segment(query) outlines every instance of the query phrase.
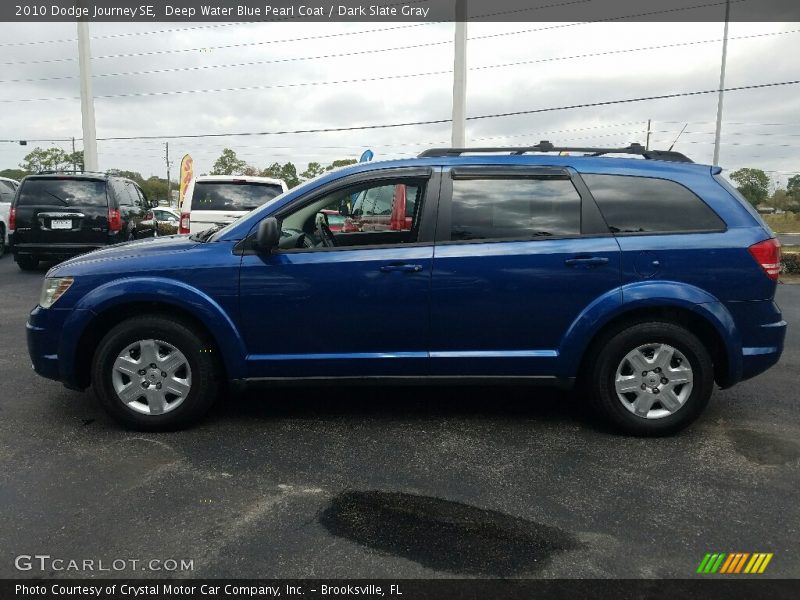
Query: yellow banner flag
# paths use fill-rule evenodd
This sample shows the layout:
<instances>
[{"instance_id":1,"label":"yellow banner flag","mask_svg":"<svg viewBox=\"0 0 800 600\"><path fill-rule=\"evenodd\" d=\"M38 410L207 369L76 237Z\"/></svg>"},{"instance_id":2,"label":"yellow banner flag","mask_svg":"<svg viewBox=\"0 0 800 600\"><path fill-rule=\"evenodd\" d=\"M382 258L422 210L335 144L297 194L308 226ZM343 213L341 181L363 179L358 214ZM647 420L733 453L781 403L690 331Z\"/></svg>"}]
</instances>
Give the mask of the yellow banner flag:
<instances>
[{"instance_id":1,"label":"yellow banner flag","mask_svg":"<svg viewBox=\"0 0 800 600\"><path fill-rule=\"evenodd\" d=\"M181 160L180 171L179 202L179 207L181 207L183 203L185 194L193 175L193 160L190 155L186 154Z\"/></svg>"}]
</instances>

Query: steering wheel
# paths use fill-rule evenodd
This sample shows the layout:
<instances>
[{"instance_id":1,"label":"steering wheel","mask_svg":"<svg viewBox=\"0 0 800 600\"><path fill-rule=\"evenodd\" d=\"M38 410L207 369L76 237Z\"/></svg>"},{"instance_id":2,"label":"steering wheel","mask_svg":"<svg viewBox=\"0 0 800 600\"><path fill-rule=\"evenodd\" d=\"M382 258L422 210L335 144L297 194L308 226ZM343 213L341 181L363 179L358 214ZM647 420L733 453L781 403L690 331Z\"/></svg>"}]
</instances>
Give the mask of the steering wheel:
<instances>
[{"instance_id":1,"label":"steering wheel","mask_svg":"<svg viewBox=\"0 0 800 600\"><path fill-rule=\"evenodd\" d=\"M335 247L336 245L334 236L330 228L324 220L320 219L317 224L317 231L322 244L325 247Z\"/></svg>"}]
</instances>

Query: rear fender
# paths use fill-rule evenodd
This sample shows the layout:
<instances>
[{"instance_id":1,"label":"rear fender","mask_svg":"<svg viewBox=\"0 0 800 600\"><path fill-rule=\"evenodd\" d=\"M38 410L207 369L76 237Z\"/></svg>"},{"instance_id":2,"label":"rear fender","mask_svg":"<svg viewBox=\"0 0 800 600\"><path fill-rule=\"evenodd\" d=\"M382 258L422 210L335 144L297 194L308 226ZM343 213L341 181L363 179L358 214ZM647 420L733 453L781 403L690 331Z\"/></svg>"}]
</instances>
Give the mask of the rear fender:
<instances>
[{"instance_id":1,"label":"rear fender","mask_svg":"<svg viewBox=\"0 0 800 600\"><path fill-rule=\"evenodd\" d=\"M632 283L610 291L595 300L576 318L565 335L559 352L564 376L577 376L584 354L595 337L608 323L617 318L641 309L654 308L662 309L674 307L687 310L701 317L713 327L723 342L728 364L727 376L722 379L729 385L741 379L742 361L742 349L741 336L729 311L721 302L700 288L683 283L667 281L644 281Z\"/></svg>"}]
</instances>

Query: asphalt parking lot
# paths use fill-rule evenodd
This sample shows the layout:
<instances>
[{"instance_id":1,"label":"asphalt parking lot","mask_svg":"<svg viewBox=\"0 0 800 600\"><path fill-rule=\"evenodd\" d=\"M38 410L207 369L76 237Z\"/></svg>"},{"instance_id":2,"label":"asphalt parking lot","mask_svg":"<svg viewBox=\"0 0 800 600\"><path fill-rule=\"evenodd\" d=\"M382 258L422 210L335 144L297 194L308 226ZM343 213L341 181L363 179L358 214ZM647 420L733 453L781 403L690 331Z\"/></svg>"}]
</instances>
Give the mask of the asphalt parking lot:
<instances>
[{"instance_id":1,"label":"asphalt parking lot","mask_svg":"<svg viewBox=\"0 0 800 600\"><path fill-rule=\"evenodd\" d=\"M800 367L800 285L780 285L778 300L790 325L783 361L765 375L726 391L716 391L703 418L683 434L662 440L619 437L594 423L577 400L556 392L505 387L284 389L223 399L205 422L186 432L145 435L121 430L97 407L91 394L75 393L36 376L30 369L25 343L26 314L37 300L43 273L21 273L8 255L0 265L0 577L96 576L297 577L691 577L706 552L774 552L766 577L800 577L800 418L798 386ZM127 567L119 572L17 571L14 557L24 554L83 560L193 560L193 571L153 573Z\"/></svg>"}]
</instances>

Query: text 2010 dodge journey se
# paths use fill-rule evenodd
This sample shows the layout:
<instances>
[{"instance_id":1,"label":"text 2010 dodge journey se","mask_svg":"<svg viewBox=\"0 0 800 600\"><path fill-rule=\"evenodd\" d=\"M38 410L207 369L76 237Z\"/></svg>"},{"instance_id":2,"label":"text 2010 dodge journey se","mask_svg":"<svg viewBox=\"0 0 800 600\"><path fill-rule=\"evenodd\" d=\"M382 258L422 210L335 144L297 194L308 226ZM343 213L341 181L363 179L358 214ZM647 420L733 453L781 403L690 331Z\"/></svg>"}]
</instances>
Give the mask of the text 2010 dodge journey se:
<instances>
[{"instance_id":1,"label":"text 2010 dodge journey se","mask_svg":"<svg viewBox=\"0 0 800 600\"><path fill-rule=\"evenodd\" d=\"M89 253L51 269L27 326L29 350L36 373L80 390L92 386L108 412L129 427L153 430L184 426L206 413L224 381L232 385L307 380L458 383L485 380L579 384L603 415L624 432L646 435L671 433L693 421L707 404L715 381L724 388L763 372L780 359L786 327L774 299L780 260L779 243L745 200L719 175L720 168L694 164L678 153L649 151L636 144L622 150L574 149L594 156L547 154L562 149L545 142L526 149L430 150L415 159L360 164L326 174L279 196L231 225L189 236L137 241ZM370 214L349 215L362 193L413 205L412 218L374 219L369 229L331 231L326 216L334 212L363 219ZM378 211L393 213L389 202L373 202ZM606 157L603 152L636 154L637 158ZM332 314L343 326L330 327Z\"/></svg>"}]
</instances>

